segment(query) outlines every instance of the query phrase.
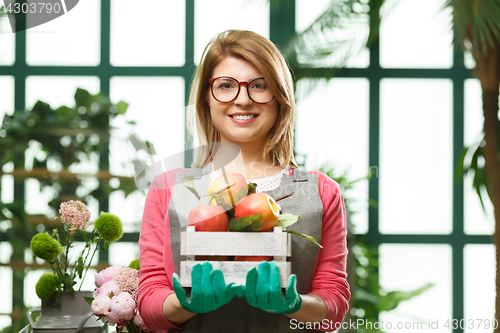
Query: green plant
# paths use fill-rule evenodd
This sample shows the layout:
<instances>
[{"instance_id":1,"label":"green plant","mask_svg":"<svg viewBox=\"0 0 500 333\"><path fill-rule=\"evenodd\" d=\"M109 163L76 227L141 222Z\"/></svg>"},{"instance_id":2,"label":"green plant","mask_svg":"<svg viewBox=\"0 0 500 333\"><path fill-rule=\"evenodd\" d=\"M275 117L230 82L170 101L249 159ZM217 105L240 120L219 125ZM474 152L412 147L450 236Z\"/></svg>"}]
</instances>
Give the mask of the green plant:
<instances>
[{"instance_id":1,"label":"green plant","mask_svg":"<svg viewBox=\"0 0 500 333\"><path fill-rule=\"evenodd\" d=\"M369 240L368 236L359 236L352 233L352 225L348 220L348 260L347 258L348 281L351 287L351 298L349 306L350 310L346 316L345 320L353 322L361 321L375 323L379 322L379 316L381 312L393 310L403 301L408 300L422 293L433 286L429 284L408 292L398 291L387 291L380 287L379 278L378 246L372 245ZM359 182L368 180L372 175L372 171L366 176L351 181L347 172L338 172L330 165L326 164L318 169L337 182L341 186L347 211L349 217L357 213L351 208L356 199L352 198L349 191ZM366 329L358 328L355 332L361 333L368 332ZM384 332L378 329L370 329L369 332ZM368 200L369 205L376 205L375 202Z\"/></svg>"},{"instance_id":2,"label":"green plant","mask_svg":"<svg viewBox=\"0 0 500 333\"><path fill-rule=\"evenodd\" d=\"M458 168L461 176L461 167L465 168L466 173L473 175L473 186L483 205L482 189L485 189L493 205L495 224L494 242L496 247L500 246L500 190L500 121L498 116L499 106L498 107L500 88L500 19L500 0L487 1L467 0L447 0L445 7L452 8L453 18L453 26L456 40L463 49L470 52L476 63L473 73L480 82L482 90L484 124L483 131L484 136L480 143L465 150ZM500 291L500 251L496 251L496 289ZM500 320L500 297L497 292L495 304L496 312L495 316L496 320ZM465 157L469 151L473 151L469 165L464 163ZM478 162L482 155L484 159L484 165ZM500 332L500 328L496 328L495 333Z\"/></svg>"},{"instance_id":3,"label":"green plant","mask_svg":"<svg viewBox=\"0 0 500 333\"><path fill-rule=\"evenodd\" d=\"M37 296L44 302L51 302L54 298L57 292L60 291L60 284L56 275L52 273L47 272L42 275L37 282L35 287Z\"/></svg>"},{"instance_id":4,"label":"green plant","mask_svg":"<svg viewBox=\"0 0 500 333\"><path fill-rule=\"evenodd\" d=\"M484 199L481 191L485 190L493 205L495 224L495 230L500 230L500 121L498 115L498 105L500 89L500 19L500 0L483 1L475 0L446 0L442 10L452 8L452 23L455 40L464 50L469 51L475 61L474 75L480 82L482 90L484 123L483 128L484 137L479 143L467 148L458 166L458 173L461 182L463 170L473 176L473 186L483 204ZM315 67L320 62L332 55L343 60L341 42L335 33L335 29L363 24L369 19L370 30L366 46L378 37L380 22L380 8L385 0L332 0L329 8L305 31L296 35L285 49L292 67L301 67L301 75L296 75L297 79L304 77L319 77L314 70L308 71L308 67ZM332 78L339 67L343 67L342 61L333 68L321 71L319 78ZM496 288L500 288L500 250L496 254L497 269ZM496 319L500 321L500 296L497 294L495 303ZM500 246L500 233L495 231L494 242L496 246ZM353 38L347 45L352 45L357 39ZM484 157L484 164L477 162ZM306 93L313 89L309 87ZM500 327L494 331L500 332ZM470 163L463 162L470 159Z\"/></svg>"},{"instance_id":5,"label":"green plant","mask_svg":"<svg viewBox=\"0 0 500 333\"><path fill-rule=\"evenodd\" d=\"M50 303L55 306L60 306L59 295L61 291L74 292L77 277L82 280L79 291L93 258L100 246L104 243L104 249L109 249L109 243L120 239L123 233L123 225L117 216L107 213L101 213L101 217L96 220L96 225L89 237L84 232L85 246L75 260L70 256L70 252L76 232L86 230L89 224L91 214L84 203L73 200L61 203L60 214L60 219L64 227L64 238L65 248L61 244L57 229L53 230L52 235L46 232L36 234L31 240L31 250L36 256L48 262L52 270L52 274L48 273L42 275L36 286L36 293L42 301Z\"/></svg>"}]
</instances>

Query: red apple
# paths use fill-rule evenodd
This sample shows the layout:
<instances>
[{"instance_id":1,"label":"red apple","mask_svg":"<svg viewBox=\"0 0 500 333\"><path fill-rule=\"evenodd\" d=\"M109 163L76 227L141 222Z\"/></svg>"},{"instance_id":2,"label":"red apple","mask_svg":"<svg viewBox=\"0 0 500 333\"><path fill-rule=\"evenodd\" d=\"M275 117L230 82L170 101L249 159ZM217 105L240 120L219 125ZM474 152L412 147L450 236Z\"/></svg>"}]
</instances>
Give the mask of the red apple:
<instances>
[{"instance_id":1,"label":"red apple","mask_svg":"<svg viewBox=\"0 0 500 333\"><path fill-rule=\"evenodd\" d=\"M235 261L271 261L273 260L273 256L235 256L234 262Z\"/></svg>"},{"instance_id":2,"label":"red apple","mask_svg":"<svg viewBox=\"0 0 500 333\"><path fill-rule=\"evenodd\" d=\"M263 218L263 223L262 227L260 231L269 231L274 228L278 221L279 217L279 212L278 205L274 198L264 193L255 193L248 195L239 202L236 206L235 213L235 217L238 219L245 216L255 215L261 213Z\"/></svg>"},{"instance_id":3,"label":"red apple","mask_svg":"<svg viewBox=\"0 0 500 333\"><path fill-rule=\"evenodd\" d=\"M222 207L227 210L233 208L233 202L235 206L242 198L244 198L249 192L243 189L248 185L248 182L244 176L238 173L226 173L225 175L227 178L227 184L224 175L222 175L211 181L207 189L208 198L211 205L217 205L217 197L221 203L222 201ZM235 184L228 189L227 190L227 186L234 183ZM215 195L211 194L219 191L222 191ZM232 196L233 201L234 202L230 201ZM216 196L216 198L212 197Z\"/></svg>"},{"instance_id":4,"label":"red apple","mask_svg":"<svg viewBox=\"0 0 500 333\"><path fill-rule=\"evenodd\" d=\"M188 225L194 225L196 231L210 231L217 232L228 231L228 217L225 211L222 207L218 206L206 205L198 205L191 210L188 217Z\"/></svg>"}]
</instances>

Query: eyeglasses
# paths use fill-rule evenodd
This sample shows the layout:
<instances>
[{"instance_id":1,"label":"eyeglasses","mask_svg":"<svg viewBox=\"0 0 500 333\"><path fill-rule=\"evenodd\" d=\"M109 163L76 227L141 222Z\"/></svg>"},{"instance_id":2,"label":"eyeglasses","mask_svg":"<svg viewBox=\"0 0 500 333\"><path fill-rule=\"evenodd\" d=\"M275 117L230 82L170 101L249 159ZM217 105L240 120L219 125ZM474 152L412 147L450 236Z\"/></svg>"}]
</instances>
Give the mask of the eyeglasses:
<instances>
[{"instance_id":1,"label":"eyeglasses","mask_svg":"<svg viewBox=\"0 0 500 333\"><path fill-rule=\"evenodd\" d=\"M257 104L266 104L271 102L274 98L274 97L266 83L264 78L256 78L245 82L241 82L231 77L224 76L210 79L211 89L212 96L219 102L224 103L228 103L234 101L239 95L241 86L246 86L247 92L250 99Z\"/></svg>"}]
</instances>

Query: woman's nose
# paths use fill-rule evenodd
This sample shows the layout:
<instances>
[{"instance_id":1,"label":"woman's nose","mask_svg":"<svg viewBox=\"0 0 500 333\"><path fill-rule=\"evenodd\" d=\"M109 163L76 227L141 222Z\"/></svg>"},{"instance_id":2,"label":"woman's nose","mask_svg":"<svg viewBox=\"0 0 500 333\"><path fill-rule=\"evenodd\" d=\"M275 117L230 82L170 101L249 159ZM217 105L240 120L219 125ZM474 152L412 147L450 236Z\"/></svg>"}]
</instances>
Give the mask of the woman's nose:
<instances>
[{"instance_id":1,"label":"woman's nose","mask_svg":"<svg viewBox=\"0 0 500 333\"><path fill-rule=\"evenodd\" d=\"M248 92L245 85L245 87L242 86L240 89L239 93L235 100L234 101L235 104L242 105L249 105L253 103L248 94Z\"/></svg>"}]
</instances>

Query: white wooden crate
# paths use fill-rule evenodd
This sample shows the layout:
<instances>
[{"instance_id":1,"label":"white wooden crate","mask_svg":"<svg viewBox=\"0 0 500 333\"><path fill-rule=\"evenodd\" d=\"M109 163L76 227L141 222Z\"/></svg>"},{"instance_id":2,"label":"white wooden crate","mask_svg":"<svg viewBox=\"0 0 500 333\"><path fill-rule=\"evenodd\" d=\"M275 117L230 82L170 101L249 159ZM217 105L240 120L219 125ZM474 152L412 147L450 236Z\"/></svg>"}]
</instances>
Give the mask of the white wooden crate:
<instances>
[{"instance_id":1,"label":"white wooden crate","mask_svg":"<svg viewBox=\"0 0 500 333\"><path fill-rule=\"evenodd\" d=\"M196 232L194 226L188 226L185 232L181 232L181 255L186 256L186 261L181 261L180 266L180 272L181 286L186 287L191 287L191 273L193 266L204 261L195 261L195 256L201 255L206 256L273 256L276 263L280 270L281 283L282 287L286 287L291 273L291 263L286 261L287 257L291 256L291 236L280 227L275 227L273 232ZM257 261L209 261L212 265L214 269L219 269L223 272L226 284L233 282L238 285L245 285L247 271L261 263Z\"/></svg>"}]
</instances>

